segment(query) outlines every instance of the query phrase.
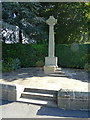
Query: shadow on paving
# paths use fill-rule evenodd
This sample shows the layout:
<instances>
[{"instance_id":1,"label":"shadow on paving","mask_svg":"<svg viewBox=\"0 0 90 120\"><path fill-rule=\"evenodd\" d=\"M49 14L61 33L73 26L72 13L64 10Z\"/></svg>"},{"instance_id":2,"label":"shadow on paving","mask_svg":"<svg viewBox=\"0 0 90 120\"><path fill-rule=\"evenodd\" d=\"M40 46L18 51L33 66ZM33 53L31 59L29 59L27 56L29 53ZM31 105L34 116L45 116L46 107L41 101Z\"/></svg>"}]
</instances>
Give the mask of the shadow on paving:
<instances>
[{"instance_id":1,"label":"shadow on paving","mask_svg":"<svg viewBox=\"0 0 90 120\"><path fill-rule=\"evenodd\" d=\"M90 118L90 111L82 110L66 110L58 108L53 107L49 107L41 106L38 111L36 110L38 109L34 107L36 106L34 106L31 111L31 114L33 110L33 112L36 111L37 111L38 112L34 114L38 115L42 117L47 116L48 118L48 116L53 118L54 117L60 117L75 118ZM17 104L15 105L15 102L14 104L15 106L14 107L16 106L16 108L14 112L18 112L17 107L18 109L21 107L22 109L21 110L20 108L21 112L22 115L22 112L24 115L25 112L26 111L30 110L29 106L24 107L26 108L22 108L22 107L22 106L17 106ZM12 101L2 100L1 99L2 103L2 104L1 103L0 101L0 106L1 105L12 104L10 103L12 103ZM9 108L11 109L11 106L9 107L7 105L7 110L9 110ZM10 110L9 112L12 114L13 111L10 112ZM25 110L24 113L23 112L23 109L24 109ZM12 108L14 111L13 105ZM27 112L25 113L27 114Z\"/></svg>"},{"instance_id":2,"label":"shadow on paving","mask_svg":"<svg viewBox=\"0 0 90 120\"><path fill-rule=\"evenodd\" d=\"M45 75L43 69L33 67L31 68L22 68L16 71L15 71L10 72L2 73L2 79L7 82L11 82L19 79L22 79L23 82L26 78L37 77L44 77L49 75ZM72 79L79 80L83 82L88 82L89 84L90 80L89 82L90 72L85 72L84 70L74 69L66 68L62 68L62 71L65 72L65 73L68 77L68 79ZM56 77L58 76L54 76L52 77Z\"/></svg>"},{"instance_id":3,"label":"shadow on paving","mask_svg":"<svg viewBox=\"0 0 90 120\"><path fill-rule=\"evenodd\" d=\"M22 81L26 79L26 78L37 77L43 77L48 75L45 75L42 69L36 68L22 68L20 69L19 69L15 71L10 72L6 72L2 73L2 79L8 82L10 82L20 79L22 79Z\"/></svg>"},{"instance_id":4,"label":"shadow on paving","mask_svg":"<svg viewBox=\"0 0 90 120\"><path fill-rule=\"evenodd\" d=\"M70 79L72 79L79 80L83 82L87 82L90 83L90 78L89 80L90 76L90 72L88 72L83 69L76 69L66 68L62 68L62 72L63 70L66 74L67 75L68 75Z\"/></svg>"},{"instance_id":5,"label":"shadow on paving","mask_svg":"<svg viewBox=\"0 0 90 120\"><path fill-rule=\"evenodd\" d=\"M14 101L2 100L0 98L0 106L3 105L13 103Z\"/></svg>"},{"instance_id":6,"label":"shadow on paving","mask_svg":"<svg viewBox=\"0 0 90 120\"><path fill-rule=\"evenodd\" d=\"M82 118L90 118L90 111L80 110L66 110L58 108L53 108L49 107L45 108L47 107L42 107L38 110L37 115L45 116L43 115L47 116L51 116L54 117L52 116L63 117L69 117Z\"/></svg>"}]
</instances>

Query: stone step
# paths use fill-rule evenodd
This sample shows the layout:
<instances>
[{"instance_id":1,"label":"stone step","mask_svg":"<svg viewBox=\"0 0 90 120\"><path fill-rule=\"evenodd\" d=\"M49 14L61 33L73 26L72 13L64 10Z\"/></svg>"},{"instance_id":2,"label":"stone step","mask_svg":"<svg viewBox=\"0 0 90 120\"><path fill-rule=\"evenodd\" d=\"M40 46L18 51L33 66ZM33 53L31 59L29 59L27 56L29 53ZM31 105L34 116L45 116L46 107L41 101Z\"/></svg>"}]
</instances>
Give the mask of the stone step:
<instances>
[{"instance_id":1,"label":"stone step","mask_svg":"<svg viewBox=\"0 0 90 120\"><path fill-rule=\"evenodd\" d=\"M48 94L52 94L56 96L57 96L58 91L54 90L51 90L47 89L49 90L45 89L35 88L26 88L25 87L24 92L26 92L39 93Z\"/></svg>"},{"instance_id":2,"label":"stone step","mask_svg":"<svg viewBox=\"0 0 90 120\"><path fill-rule=\"evenodd\" d=\"M40 105L48 106L53 107L57 107L57 105L54 101L42 100L35 100L31 99L19 98L18 101L20 102L33 104Z\"/></svg>"},{"instance_id":3,"label":"stone step","mask_svg":"<svg viewBox=\"0 0 90 120\"><path fill-rule=\"evenodd\" d=\"M55 71L54 74L66 75L65 74L65 73L57 71Z\"/></svg>"},{"instance_id":4,"label":"stone step","mask_svg":"<svg viewBox=\"0 0 90 120\"><path fill-rule=\"evenodd\" d=\"M57 70L53 73L58 74L65 74L65 72Z\"/></svg>"},{"instance_id":5,"label":"stone step","mask_svg":"<svg viewBox=\"0 0 90 120\"><path fill-rule=\"evenodd\" d=\"M21 94L21 98L33 99L44 100L52 100L56 101L57 98L56 95L50 94L37 93L31 92L24 92Z\"/></svg>"},{"instance_id":6,"label":"stone step","mask_svg":"<svg viewBox=\"0 0 90 120\"><path fill-rule=\"evenodd\" d=\"M56 71L61 71L61 68L57 68Z\"/></svg>"},{"instance_id":7,"label":"stone step","mask_svg":"<svg viewBox=\"0 0 90 120\"><path fill-rule=\"evenodd\" d=\"M70 77L64 74L52 73L47 76L59 77Z\"/></svg>"},{"instance_id":8,"label":"stone step","mask_svg":"<svg viewBox=\"0 0 90 120\"><path fill-rule=\"evenodd\" d=\"M23 92L22 92L20 97L18 101L27 102L28 103L39 104L49 106L56 107L57 106L56 101L57 103L57 95L58 91L53 90L49 90L36 88L25 88Z\"/></svg>"}]
</instances>

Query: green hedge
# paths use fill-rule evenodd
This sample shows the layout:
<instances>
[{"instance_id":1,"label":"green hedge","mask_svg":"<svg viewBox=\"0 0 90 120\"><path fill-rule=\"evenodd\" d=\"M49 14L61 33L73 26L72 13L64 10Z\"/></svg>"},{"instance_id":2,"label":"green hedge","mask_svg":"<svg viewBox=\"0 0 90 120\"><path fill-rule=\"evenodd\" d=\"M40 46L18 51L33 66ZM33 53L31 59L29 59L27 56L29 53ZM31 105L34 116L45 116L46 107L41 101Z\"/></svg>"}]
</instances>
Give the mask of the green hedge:
<instances>
[{"instance_id":1,"label":"green hedge","mask_svg":"<svg viewBox=\"0 0 90 120\"><path fill-rule=\"evenodd\" d=\"M69 44L65 45L67 44L60 44L62 45L57 45L56 48L56 55L58 58L58 65L62 67L77 68L84 68L87 63L88 63L90 59L90 55L89 50L90 52L90 48L89 44L73 44L67 45Z\"/></svg>"},{"instance_id":2,"label":"green hedge","mask_svg":"<svg viewBox=\"0 0 90 120\"><path fill-rule=\"evenodd\" d=\"M21 61L17 58L14 59L9 57L9 58L6 59L2 61L2 71L4 72L8 72L19 69L21 67L20 62Z\"/></svg>"},{"instance_id":3,"label":"green hedge","mask_svg":"<svg viewBox=\"0 0 90 120\"><path fill-rule=\"evenodd\" d=\"M2 47L2 56L3 60L8 59L6 58L11 58L16 59L17 57L20 61L21 65L21 67L31 67L36 66L36 62L41 61L45 62L44 61L45 56L47 56L47 54L48 46L44 45L32 44L3 44ZM63 44L59 44L61 45L56 45L56 55L58 58L58 65L62 67L80 68L84 68L85 64L87 63L89 58L90 58L90 54L89 54L88 50L90 50L89 44L87 45L88 44L77 45L71 44L73 45Z\"/></svg>"},{"instance_id":4,"label":"green hedge","mask_svg":"<svg viewBox=\"0 0 90 120\"><path fill-rule=\"evenodd\" d=\"M7 59L9 57L14 59L17 58L19 59L21 63L21 67L31 67L36 66L36 62L40 60L42 60L44 63L44 58L47 54L46 53L46 47L44 45L30 44L3 44L2 47L2 57L3 59Z\"/></svg>"}]
</instances>

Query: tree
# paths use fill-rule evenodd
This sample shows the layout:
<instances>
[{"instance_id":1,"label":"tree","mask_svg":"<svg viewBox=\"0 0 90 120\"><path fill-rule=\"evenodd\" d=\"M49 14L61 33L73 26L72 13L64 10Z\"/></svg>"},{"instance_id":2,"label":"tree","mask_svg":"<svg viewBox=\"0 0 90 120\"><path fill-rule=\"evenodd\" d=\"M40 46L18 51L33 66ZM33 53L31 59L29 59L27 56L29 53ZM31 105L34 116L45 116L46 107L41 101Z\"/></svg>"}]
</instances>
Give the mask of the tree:
<instances>
[{"instance_id":1,"label":"tree","mask_svg":"<svg viewBox=\"0 0 90 120\"><path fill-rule=\"evenodd\" d=\"M41 6L40 7L40 3L34 3L30 2L30 3L25 2L27 3L22 2L24 3L20 2L21 3L17 2L7 3L3 2L2 5L2 17L3 21L4 21L12 25L18 26L20 28L19 31L19 42L22 43L22 33L23 31L24 35L28 35L30 39L33 39L38 41L38 39L44 39L39 36L42 34L43 34L42 23L43 19L39 17L38 11Z\"/></svg>"},{"instance_id":2,"label":"tree","mask_svg":"<svg viewBox=\"0 0 90 120\"><path fill-rule=\"evenodd\" d=\"M37 43L47 43L48 35L48 24L47 26L45 22L51 14L52 15L57 19L58 22L55 26L55 30L56 44L69 43L77 42L82 43L89 41L90 34L89 30L90 32L90 2L74 2L76 3L70 2L51 2L43 3L45 2L37 3L33 2L35 3L29 2L31 3L20 2L4 3L6 2L2 3L2 20L12 25L18 26L20 28L19 31L19 42L22 43L22 31L25 36L28 35L29 39L33 39L36 40Z\"/></svg>"},{"instance_id":3,"label":"tree","mask_svg":"<svg viewBox=\"0 0 90 120\"><path fill-rule=\"evenodd\" d=\"M70 43L77 42L84 43L84 42L89 40L89 36L88 36L90 33L89 34L90 29L89 25L90 21L89 23L90 18L90 14L89 10L90 10L89 6L90 2L88 3L83 3L77 2L75 3L71 2L73 3L67 2L69 3L61 2L57 2L55 3L46 3L48 4L43 3L41 4L45 7L44 8L41 13L41 17L42 16L44 15L47 19L50 15L54 15L55 18L57 18L57 22L58 21L55 27L56 44L63 43ZM89 17L86 17L86 15L89 16Z\"/></svg>"},{"instance_id":4,"label":"tree","mask_svg":"<svg viewBox=\"0 0 90 120\"><path fill-rule=\"evenodd\" d=\"M2 38L2 42L7 43L8 42L9 43L13 43L17 42L16 39L17 39L16 34L17 30L18 32L18 27L15 26L5 22L1 21L0 22L0 26L2 26L1 30Z\"/></svg>"}]
</instances>

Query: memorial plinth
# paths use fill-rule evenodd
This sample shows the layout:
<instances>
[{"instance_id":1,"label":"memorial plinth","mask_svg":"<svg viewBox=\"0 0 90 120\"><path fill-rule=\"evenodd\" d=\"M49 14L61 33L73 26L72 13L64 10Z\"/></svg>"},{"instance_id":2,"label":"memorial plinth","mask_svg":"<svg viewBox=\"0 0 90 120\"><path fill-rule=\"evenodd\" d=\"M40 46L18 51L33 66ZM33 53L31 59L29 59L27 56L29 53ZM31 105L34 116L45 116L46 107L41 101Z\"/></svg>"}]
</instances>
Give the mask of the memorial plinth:
<instances>
[{"instance_id":1,"label":"memorial plinth","mask_svg":"<svg viewBox=\"0 0 90 120\"><path fill-rule=\"evenodd\" d=\"M57 65L57 57L55 57L54 53L55 55L55 48L54 35L54 26L57 22L57 18L56 20L53 16L50 16L48 20L46 22L49 26L49 44L48 53L48 57L45 57L45 61L44 72L47 73L52 73L56 71L54 70L56 70L58 66Z\"/></svg>"}]
</instances>

